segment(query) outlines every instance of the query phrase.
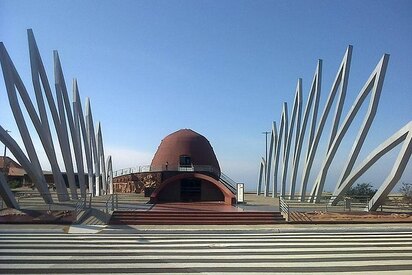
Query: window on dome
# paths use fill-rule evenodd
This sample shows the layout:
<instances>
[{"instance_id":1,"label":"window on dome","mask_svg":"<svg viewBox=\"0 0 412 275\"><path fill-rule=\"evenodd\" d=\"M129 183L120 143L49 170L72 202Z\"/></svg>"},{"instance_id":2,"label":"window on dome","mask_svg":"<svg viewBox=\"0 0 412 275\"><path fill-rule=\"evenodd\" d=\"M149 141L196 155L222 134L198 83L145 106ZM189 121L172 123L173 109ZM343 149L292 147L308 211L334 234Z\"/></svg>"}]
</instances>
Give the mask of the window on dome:
<instances>
[{"instance_id":1,"label":"window on dome","mask_svg":"<svg viewBox=\"0 0 412 275\"><path fill-rule=\"evenodd\" d=\"M192 166L191 157L186 155L181 155L180 158L180 166L185 167L190 167Z\"/></svg>"}]
</instances>

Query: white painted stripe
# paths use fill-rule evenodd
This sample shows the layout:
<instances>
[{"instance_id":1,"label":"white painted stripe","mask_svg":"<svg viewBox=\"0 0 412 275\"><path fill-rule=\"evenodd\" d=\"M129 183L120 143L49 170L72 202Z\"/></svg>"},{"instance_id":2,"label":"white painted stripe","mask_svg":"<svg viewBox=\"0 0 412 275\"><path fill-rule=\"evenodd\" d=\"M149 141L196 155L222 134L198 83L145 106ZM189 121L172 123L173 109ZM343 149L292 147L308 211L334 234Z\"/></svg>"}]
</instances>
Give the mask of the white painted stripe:
<instances>
[{"instance_id":1,"label":"white painted stripe","mask_svg":"<svg viewBox=\"0 0 412 275\"><path fill-rule=\"evenodd\" d=\"M50 243L43 243L39 244L33 243L18 243L12 244L13 247L18 248L32 248L30 247L39 248L40 245L42 250L45 248L70 248L74 247L79 248L87 248L92 245L103 248L130 249L136 248L137 249L151 248L155 246L159 248L173 248L177 249L186 248L197 248L234 247L232 248L241 247L253 247L257 249L262 248L281 246L284 247L291 247L291 248L299 246L316 247L334 247L336 248L348 246L358 247L367 247L379 245L382 246L393 246L412 247L412 241L398 241L394 242L377 240L379 241L371 243L364 243L361 241L351 242L330 242L326 243L306 242L270 242L258 243L254 242L250 243L242 243L226 242L220 243L216 242L196 243L172 243L174 244L166 243L149 243L142 239L140 243L133 244L129 243L125 244L115 243L97 243L93 244L89 243L83 243L69 244L64 242L56 244Z\"/></svg>"},{"instance_id":2,"label":"white painted stripe","mask_svg":"<svg viewBox=\"0 0 412 275\"><path fill-rule=\"evenodd\" d=\"M159 234L117 234L90 234L92 235L84 234L58 234L51 235L37 234L28 233L26 234L4 234L0 235L0 239L13 238L37 238L41 239L56 238L97 238L130 239L138 237L153 238L168 238L172 237L177 239L196 238L254 238L258 239L267 238L335 238L339 237L343 238L358 237L360 238L365 237L378 237L385 236L389 237L400 236L412 236L412 233L396 233L374 234L352 234L342 235L338 234L318 235L307 234L294 236L295 235L279 235L275 234L263 235L253 235L231 234L210 234L212 235L192 233L189 235Z\"/></svg>"},{"instance_id":3,"label":"white painted stripe","mask_svg":"<svg viewBox=\"0 0 412 275\"><path fill-rule=\"evenodd\" d=\"M234 238L270 238L274 237L281 238L289 238L314 237L319 238L348 237L363 237L368 236L368 237L391 236L411 236L412 232L390 232L367 234L359 233L343 234L339 233L329 234L313 234L309 233L303 234L278 234L274 233L266 234L230 234L226 233L212 234L207 234L195 232L191 232L190 234L153 234L155 233L147 234L114 234L116 233L108 234L59 234L44 234L34 233L4 234L0 235L0 238L28 238L26 237L47 238L108 238L123 239L139 237L156 238L164 238L168 237L181 238L196 238L200 237L205 238L219 238L223 237Z\"/></svg>"},{"instance_id":4,"label":"white painted stripe","mask_svg":"<svg viewBox=\"0 0 412 275\"><path fill-rule=\"evenodd\" d=\"M22 243L31 244L38 244L47 241L48 244L58 244L62 243L69 244L75 243L92 244L119 244L148 243L152 244L183 243L202 243L206 242L208 243L212 242L217 243L229 243L238 242L243 244L252 243L280 244L285 243L306 243L311 244L315 242L326 243L324 242L333 243L346 243L363 241L361 242L401 242L403 243L412 242L412 236L408 237L396 237L390 238L386 237L378 238L354 238L342 239L338 238L316 239L312 238L292 239L294 238L286 239L279 239L275 238L265 239L241 238L231 239L223 239L225 238L217 239L177 239L172 238L154 239L146 238L124 239L106 239L102 238L96 239L79 238L69 239L71 238L63 239L45 239L43 240L30 238L24 239L0 239L0 243L9 243L18 244Z\"/></svg>"},{"instance_id":5,"label":"white painted stripe","mask_svg":"<svg viewBox=\"0 0 412 275\"><path fill-rule=\"evenodd\" d=\"M39 238L43 239L54 238L101 238L124 239L129 239L138 237L153 238L168 238L172 237L178 239L185 238L258 238L329 238L335 238L339 237L344 238L356 237L360 238L367 237L378 237L385 236L389 237L404 236L412 236L412 232L391 232L368 234L361 234L355 233L343 235L339 233L333 234L325 234L321 235L315 234L304 234L300 235L286 234L230 234L223 233L219 234L205 234L193 232L188 235L176 234L37 234L33 233L17 234L1 234L0 239L13 238Z\"/></svg>"},{"instance_id":6,"label":"white painted stripe","mask_svg":"<svg viewBox=\"0 0 412 275\"><path fill-rule=\"evenodd\" d=\"M86 247L83 249L72 249L68 250L64 249L42 249L40 250L35 248L29 249L25 248L21 249L6 249L0 248L0 253L32 253L34 254L40 252L45 253L56 254L60 252L65 253L69 252L73 254L80 253L90 253L91 255L96 252L103 253L114 254L118 252L127 253L177 253L175 252L184 253L226 253L259 253L263 252L268 253L286 253L317 252L329 252L334 253L352 252L373 251L382 252L384 250L402 249L403 250L412 250L412 246L406 247L393 247L389 246L385 248L370 246L360 246L358 247L345 247L341 248L329 247L316 247L310 248L306 247L292 248L229 248L214 249L212 248L206 249L202 249L190 248L177 250L172 248L156 249L152 247L149 249L140 249L136 248L132 249L120 249L116 250L104 248L104 247L96 249L89 249Z\"/></svg>"},{"instance_id":7,"label":"white painted stripe","mask_svg":"<svg viewBox=\"0 0 412 275\"><path fill-rule=\"evenodd\" d=\"M370 272L366 272L362 271L363 272L339 272L340 275L374 275L378 274L403 275L408 274L408 271L379 271L379 274L375 271ZM243 275L253 275L270 274L274 274L274 271L271 269L267 271L253 272L243 272L235 271L231 272L229 271L225 271L224 274ZM199 273L200 272L190 273L183 273L186 275L197 275L201 274L214 275L222 275L222 272L211 272L207 271L209 272L205 272ZM331 272L306 272L303 274L328 274L335 275L336 271ZM166 274L170 275L170 272L160 273L146 273L145 271L145 275L153 275ZM118 275L135 275L136 273L131 272L129 273L115 273ZM293 273L287 272L288 275L302 275L302 272L297 273L295 272ZM102 275L102 273L88 273L88 275ZM79 275L77 274L63 273L66 275ZM25 273L25 275L29 275L31 274ZM50 273L45 274L51 274L55 275L56 274ZM276 274L280 274L277 271Z\"/></svg>"},{"instance_id":8,"label":"white painted stripe","mask_svg":"<svg viewBox=\"0 0 412 275\"><path fill-rule=\"evenodd\" d=\"M347 270L346 274L376 274L372 266L380 266L386 270L396 265L403 266L408 270L383 272L379 270L379 274L405 274L412 273L412 234L403 232L360 234L356 233L346 234L337 233L329 234L280 234L275 233L263 234L220 234L216 233L196 235L197 231L192 231L193 236L181 234L159 234L151 233L119 235L107 234L32 234L28 235L22 234L4 235L0 236L0 253L6 254L0 258L8 264L0 264L0 268L13 270L17 273L35 272L36 269L48 269L50 275L60 271L68 274L75 269L79 268L90 274L114 268L123 271L128 268L145 269L161 268L161 274L170 274L172 268L199 269L208 274L273 274L278 268L323 268L327 270L337 268ZM259 269L259 272L239 272L240 268ZM361 267L368 272L351 272L354 267ZM225 271L213 272L214 268L224 268ZM321 274L336 274L332 270ZM319 274L319 272L309 272L309 274ZM390 253L395 250L404 252ZM62 257L62 253L71 255ZM120 256L116 253L129 254ZM39 263L35 261L43 261L47 263ZM3 249L7 246L13 249ZM6 255L10 253L18 255ZM86 262L89 260L95 263Z\"/></svg>"},{"instance_id":9,"label":"white painted stripe","mask_svg":"<svg viewBox=\"0 0 412 275\"><path fill-rule=\"evenodd\" d=\"M151 263L119 263L101 262L103 263L93 264L88 263L84 264L78 264L74 263L53 265L55 264L36 264L32 263L28 264L0 264L0 268L16 269L33 268L37 269L48 268L52 268L56 270L79 268L86 270L93 270L105 268L159 268L157 269L166 268L215 268L219 267L232 268L257 267L262 267L262 263L244 263L240 262L236 263L195 263L190 262L186 263L169 263L159 262L155 264ZM398 265L412 266L412 260L400 260L378 261L371 260L369 261L349 261L341 262L343 261L327 262L304 262L304 268L319 267L340 267L369 266L373 265L377 266ZM264 268L274 268L274 269L282 267L291 267L302 266L302 263L278 262L274 263L265 263Z\"/></svg>"},{"instance_id":10,"label":"white painted stripe","mask_svg":"<svg viewBox=\"0 0 412 275\"><path fill-rule=\"evenodd\" d=\"M64 260L68 261L87 260L100 260L104 261L117 260L142 260L140 261L149 260L208 260L212 261L217 259L226 260L242 260L249 259L253 260L276 259L289 259L293 260L298 259L319 260L320 254L305 254L283 255L243 255L239 254L233 255L210 255L210 253L204 253L208 255L155 255L157 256L142 255L136 256L132 255L126 256L110 255L101 255L97 256L93 255L83 256L78 256L74 255L69 257L56 255L39 256L33 255L27 256L23 255L3 256L0 257L1 260L24 260L28 261L41 260ZM378 253L358 254L343 254L335 253L326 255L322 255L322 258L340 259L341 258L362 258L366 257L370 258L381 257L411 257L412 260L412 253L388 253L376 252Z\"/></svg>"}]
</instances>

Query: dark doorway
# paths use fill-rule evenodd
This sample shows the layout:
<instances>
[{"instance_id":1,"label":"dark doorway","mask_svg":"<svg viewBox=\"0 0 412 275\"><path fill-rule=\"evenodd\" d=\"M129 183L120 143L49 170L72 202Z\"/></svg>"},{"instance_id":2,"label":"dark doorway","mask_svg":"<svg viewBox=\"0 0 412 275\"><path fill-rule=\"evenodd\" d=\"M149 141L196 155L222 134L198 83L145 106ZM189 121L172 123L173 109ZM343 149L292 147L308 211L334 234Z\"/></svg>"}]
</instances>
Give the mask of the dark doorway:
<instances>
[{"instance_id":1,"label":"dark doorway","mask_svg":"<svg viewBox=\"0 0 412 275\"><path fill-rule=\"evenodd\" d=\"M184 202L191 202L200 201L201 199L201 180L195 179L184 179L182 180L181 181L181 201Z\"/></svg>"}]
</instances>

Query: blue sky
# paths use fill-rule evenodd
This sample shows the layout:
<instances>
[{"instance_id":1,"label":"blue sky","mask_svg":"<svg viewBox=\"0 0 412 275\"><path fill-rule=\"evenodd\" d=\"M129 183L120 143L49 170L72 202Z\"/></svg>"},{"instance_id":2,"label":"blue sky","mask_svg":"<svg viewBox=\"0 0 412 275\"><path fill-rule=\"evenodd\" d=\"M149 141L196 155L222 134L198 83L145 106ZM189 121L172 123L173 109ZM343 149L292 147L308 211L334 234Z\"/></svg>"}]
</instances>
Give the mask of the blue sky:
<instances>
[{"instance_id":1,"label":"blue sky","mask_svg":"<svg viewBox=\"0 0 412 275\"><path fill-rule=\"evenodd\" d=\"M71 79L77 77L82 98L91 97L94 118L102 123L106 154L113 154L114 169L149 164L163 136L182 128L190 128L206 136L212 144L224 172L237 181L246 183L248 189L254 189L257 180L260 158L266 152L263 131L270 130L272 120L279 121L283 101L292 104L297 78L303 78L304 99L306 100L318 58L323 60L322 105L328 93L346 48L351 43L354 47L345 113L384 53L391 55L378 112L361 158L412 119L412 98L410 81L412 77L412 1L9 1L1 0L0 5L0 41L4 42L27 88L32 92L26 28L33 29L49 78L53 79L52 51L58 49L67 82L71 90ZM13 138L20 139L8 105L4 82L0 78L0 125L12 131ZM378 169L363 180L376 184L384 178L384 172ZM411 164L400 181L412 182ZM381 167L389 167L392 162L383 160ZM337 159L345 160L344 151ZM349 142L342 147L349 148Z\"/></svg>"}]
</instances>

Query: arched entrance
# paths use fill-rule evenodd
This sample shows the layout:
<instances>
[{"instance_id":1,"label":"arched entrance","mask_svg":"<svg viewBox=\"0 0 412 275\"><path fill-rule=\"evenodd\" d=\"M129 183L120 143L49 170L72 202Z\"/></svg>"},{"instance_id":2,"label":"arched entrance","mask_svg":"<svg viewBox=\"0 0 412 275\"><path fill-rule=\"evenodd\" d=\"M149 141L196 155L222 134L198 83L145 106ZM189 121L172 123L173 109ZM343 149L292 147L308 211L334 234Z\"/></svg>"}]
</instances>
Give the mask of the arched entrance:
<instances>
[{"instance_id":1,"label":"arched entrance","mask_svg":"<svg viewBox=\"0 0 412 275\"><path fill-rule=\"evenodd\" d=\"M235 195L221 183L213 177L204 174L196 173L183 173L172 177L166 180L151 194L151 203L170 202L189 202L212 201L224 201L225 203L230 205L235 203Z\"/></svg>"}]
</instances>

